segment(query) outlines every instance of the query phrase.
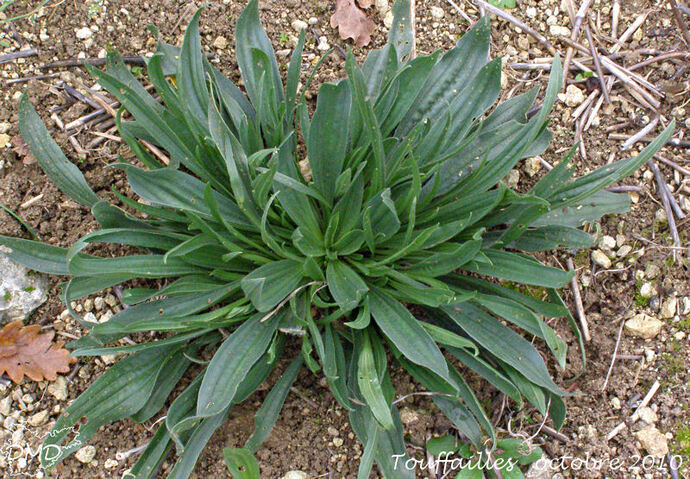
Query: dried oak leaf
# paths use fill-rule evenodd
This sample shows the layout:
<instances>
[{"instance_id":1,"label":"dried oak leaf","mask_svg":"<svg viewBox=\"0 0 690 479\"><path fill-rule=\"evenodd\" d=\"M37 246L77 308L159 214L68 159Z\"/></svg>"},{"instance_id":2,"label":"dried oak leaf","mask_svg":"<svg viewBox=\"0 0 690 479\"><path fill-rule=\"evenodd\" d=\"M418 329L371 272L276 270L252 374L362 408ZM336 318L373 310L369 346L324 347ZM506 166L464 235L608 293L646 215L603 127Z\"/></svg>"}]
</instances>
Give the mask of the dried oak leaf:
<instances>
[{"instance_id":1,"label":"dried oak leaf","mask_svg":"<svg viewBox=\"0 0 690 479\"><path fill-rule=\"evenodd\" d=\"M57 379L57 372L64 373L69 371L69 365L77 360L74 358L70 358L67 350L63 348L64 342L53 342L54 332L39 334L42 326L34 325L23 327L22 321L15 321L6 325L0 332L0 374L6 372L15 383L20 383L25 375L35 381L40 381L45 379L53 381Z\"/></svg>"},{"instance_id":2,"label":"dried oak leaf","mask_svg":"<svg viewBox=\"0 0 690 479\"><path fill-rule=\"evenodd\" d=\"M369 44L371 40L371 34L375 28L375 23L365 15L363 11L356 5L355 0L336 0L336 6L335 13L331 16L330 21L331 27L338 28L339 34L342 39L352 38L357 46L361 47Z\"/></svg>"}]
</instances>

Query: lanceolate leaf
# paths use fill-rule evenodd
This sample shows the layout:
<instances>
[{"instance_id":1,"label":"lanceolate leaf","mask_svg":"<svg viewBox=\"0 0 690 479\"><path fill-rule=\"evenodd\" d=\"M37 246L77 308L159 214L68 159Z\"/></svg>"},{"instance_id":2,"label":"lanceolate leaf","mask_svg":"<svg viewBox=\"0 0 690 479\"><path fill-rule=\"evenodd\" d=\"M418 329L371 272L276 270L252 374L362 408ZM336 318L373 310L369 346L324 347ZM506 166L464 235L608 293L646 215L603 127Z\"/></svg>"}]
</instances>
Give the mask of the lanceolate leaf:
<instances>
[{"instance_id":1,"label":"lanceolate leaf","mask_svg":"<svg viewBox=\"0 0 690 479\"><path fill-rule=\"evenodd\" d=\"M378 289L371 289L369 296L371 313L377 325L395 346L412 362L428 368L444 378L448 378L449 374L443 356L433 340L415 318L402 304L386 293Z\"/></svg>"},{"instance_id":2,"label":"lanceolate leaf","mask_svg":"<svg viewBox=\"0 0 690 479\"><path fill-rule=\"evenodd\" d=\"M0 249L0 253L21 264L33 270L49 274L53 274L64 275L69 274L67 259L67 250L65 249L35 241L9 237L0 235L0 244L5 247Z\"/></svg>"},{"instance_id":3,"label":"lanceolate leaf","mask_svg":"<svg viewBox=\"0 0 690 479\"><path fill-rule=\"evenodd\" d=\"M83 446L97 430L101 426L129 416L137 412L148 399L153 390L156 379L161 372L165 362L159 360L174 353L174 349L169 348L162 350L149 350L140 352L121 360L109 369L90 386L87 391L74 401L67 409L66 414L60 417L44 442L41 454L41 463L47 469L51 469L64 458ZM66 444L65 439L69 437L72 430L82 417L86 417L88 421L80 426L76 437Z\"/></svg>"},{"instance_id":4,"label":"lanceolate leaf","mask_svg":"<svg viewBox=\"0 0 690 479\"><path fill-rule=\"evenodd\" d=\"M210 417L220 414L233 402L239 386L251 368L265 352L278 326L277 316L262 322L263 314L256 314L245 322L225 340L214 356L208 367L200 388L197 407L197 415L201 417Z\"/></svg>"},{"instance_id":5,"label":"lanceolate leaf","mask_svg":"<svg viewBox=\"0 0 690 479\"><path fill-rule=\"evenodd\" d=\"M471 303L466 302L455 305L445 306L441 308L461 328L480 345L485 348L498 358L515 367L531 381L552 391L556 394L564 394L555 384L551 378L541 357L536 349L528 342L516 333Z\"/></svg>"},{"instance_id":6,"label":"lanceolate leaf","mask_svg":"<svg viewBox=\"0 0 690 479\"><path fill-rule=\"evenodd\" d=\"M62 191L75 201L90 208L99 200L86 182L83 175L76 166L67 159L53 139L49 135L46 128L24 93L19 103L18 108L19 127L22 137L30 149L34 157L43 170L58 187Z\"/></svg>"},{"instance_id":7,"label":"lanceolate leaf","mask_svg":"<svg viewBox=\"0 0 690 479\"><path fill-rule=\"evenodd\" d=\"M349 112L351 103L349 85L345 80L335 84L325 84L321 88L307 143L309 154L309 162L316 187L331 203L333 199L336 179L341 172L346 152L348 136Z\"/></svg>"},{"instance_id":8,"label":"lanceolate leaf","mask_svg":"<svg viewBox=\"0 0 690 479\"><path fill-rule=\"evenodd\" d=\"M245 448L253 454L269 435L276 421L291 387L303 365L301 356L297 356L282 375L276 384L267 396L261 407L257 412L254 420L255 426L254 432L245 445Z\"/></svg>"}]
</instances>

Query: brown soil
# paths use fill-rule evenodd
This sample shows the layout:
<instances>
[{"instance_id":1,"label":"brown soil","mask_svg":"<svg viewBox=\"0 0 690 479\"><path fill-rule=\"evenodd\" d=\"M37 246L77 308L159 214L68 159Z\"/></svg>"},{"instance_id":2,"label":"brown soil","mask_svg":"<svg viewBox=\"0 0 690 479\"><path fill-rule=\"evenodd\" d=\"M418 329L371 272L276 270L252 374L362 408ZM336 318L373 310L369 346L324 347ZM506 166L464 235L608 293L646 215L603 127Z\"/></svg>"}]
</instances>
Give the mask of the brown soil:
<instances>
[{"instance_id":1,"label":"brown soil","mask_svg":"<svg viewBox=\"0 0 690 479\"><path fill-rule=\"evenodd\" d=\"M622 271L596 271L586 254L576 257L580 273L592 277L592 284L582 292L593 340L587 344L588 369L576 382L567 382L581 367L576 343L564 319L552 324L570 344L569 369L554 373L562 386L580 394L568 401L568 418L562 431L569 439L565 444L545 436L538 437L550 457L621 458L626 466L616 471L565 471L562 477L635 477L650 473L654 477L667 477L661 469L633 469L635 455L646 455L631 433L640 426L627 427L612 441L605 441L607 433L633 412L625 403L638 394L644 396L656 379L663 385L652 401L659 417L658 428L674 437L690 423L690 354L687 341L674 340L672 332L683 330L690 335L687 317L680 323L669 320L660 336L647 342L622 334L618 354L645 356L654 351L655 360L617 360L605 391L601 391L611 360L621 321L640 311L656 315L660 303L674 291L681 298L689 295L687 251L671 262L669 231L655 221L655 212L661 207L653 183L641 171L625 182L644 188L630 213L602 221L602 234L621 235L638 252L635 264L620 263ZM146 26L153 22L171 44L181 41L185 24L200 2L122 0L106 2L96 12L94 2L50 2L38 17L16 21L3 30L11 47L38 48L39 56L0 66L3 79L38 74L37 66L53 60L75 57L81 53L95 58L103 48L113 47L124 55L146 54L154 47ZM311 477L355 478L361 449L348 424L346 413L340 409L321 382L305 371L299 375L297 386L303 397L291 393L272 434L258 453L263 478L278 478L292 469L307 471ZM5 168L0 171L0 198L51 244L67 246L97 226L88 211L63 196L36 166L4 147L0 152ZM81 160L46 111L61 102L51 89L63 80L73 85L76 78L92 85L83 69L60 70L60 78L29 82L29 95L60 145L86 175L87 180L101 198L112 199L111 187L127 192L122 175L105 166L117 160L118 144L107 140ZM57 478L116 478L135 462L136 455L120 461L114 469L106 470L103 462L146 442L152 433L144 426L124 421L103 428L91 442L97 449L96 461L84 466L72 457L57 468ZM316 33L327 36L330 44L347 46L328 25L334 2L323 0L261 1L263 22L277 50L288 48L292 20L317 17ZM216 432L200 460L193 478L228 477L222 458L222 448L241 446L253 429L253 414L266 393L262 390L232 412L227 423ZM245 2L213 2L202 14L201 31L205 47L214 52L218 67L236 80L238 76L232 49L234 24ZM450 48L468 26L445 1L435 0L418 4L418 53ZM587 159L575 158L580 174L605 163L613 150L621 159L620 142L609 140L605 127L627 120L639 118L643 112L622 93L601 114L601 125L591 128L584 136ZM669 10L647 0L622 2L621 32L645 9L653 10L643 29L646 35L629 43L626 48L654 48L665 51L683 47ZM425 398L416 396L401 403L413 419L406 426L411 453L421 456L427 436L446 433L449 427ZM492 56L512 53L511 62L549 56L548 52L506 23L494 21ZM553 165L574 142L573 109L559 102L552 116L554 141L543 158ZM50 323L64 335L81 335L78 325L58 319L63 308L54 289L48 302L33 314L31 321ZM635 300L639 285L634 274L653 262L663 271L656 283L659 295L646 306ZM651 81L671 87L688 83L688 71L673 78L683 62L666 62L645 70ZM79 395L105 367L103 360L80 360L81 368L69 387L69 401ZM525 0L512 12L534 27L546 21L545 9L553 10L559 2ZM11 123L10 136L16 136L16 102L24 84L3 86L0 121ZM506 70L506 92L514 87L518 93L545 81L545 75ZM24 383L23 390L43 397L36 408L50 409L52 421L67 404L43 393L47 384ZM514 415L511 430L533 434L541 421L538 413L528 409ZM317 75L315 84L344 74L343 59L335 52ZM0 211L0 234L26 237L26 231L10 216ZM393 377L399 397L421 389L398 370ZM75 35L76 29L96 24L100 27L88 49ZM65 124L85 113L85 105L76 104L58 113ZM681 472L688 474L688 445L671 440L672 452L684 454ZM687 150L668 148L663 154L688 168ZM375 12L370 15L378 22L373 42L378 45L385 40L385 29ZM610 3L595 1L593 8L605 25L611 16L601 10ZM4 11L9 17L27 11L24 1ZM661 111L667 120L680 98L664 103ZM210 46L219 35L228 40L229 47L220 51ZM315 36L311 35L306 50L319 59ZM672 170L661 165L669 184L679 185ZM484 386L483 401L496 404L497 396ZM95 138L87 131L75 136L82 146ZM444 18L436 20L431 17L431 6L444 8ZM505 432L509 410L494 418ZM685 118L680 118L676 136L688 135ZM42 200L24 209L18 205L42 193ZM687 246L687 222L679 222L682 241ZM537 7L538 19L527 18L526 8ZM565 264L565 253L547 259ZM623 59L626 65L640 60L640 55ZM332 428L344 442L336 448ZM633 123L623 132L632 134L640 128ZM612 408L614 397L624 405L622 409ZM534 181L521 171L524 185ZM639 235L654 243L642 242L632 235ZM360 57L368 50L353 47ZM170 457L163 470L171 468Z\"/></svg>"}]
</instances>

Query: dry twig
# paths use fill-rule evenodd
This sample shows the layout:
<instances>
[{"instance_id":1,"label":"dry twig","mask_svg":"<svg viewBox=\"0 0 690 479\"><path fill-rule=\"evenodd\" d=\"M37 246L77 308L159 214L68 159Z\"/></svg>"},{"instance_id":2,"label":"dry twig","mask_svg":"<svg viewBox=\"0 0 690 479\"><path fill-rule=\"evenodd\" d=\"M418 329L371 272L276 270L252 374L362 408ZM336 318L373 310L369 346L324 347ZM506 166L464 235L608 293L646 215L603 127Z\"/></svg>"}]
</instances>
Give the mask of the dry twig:
<instances>
[{"instance_id":1,"label":"dry twig","mask_svg":"<svg viewBox=\"0 0 690 479\"><path fill-rule=\"evenodd\" d=\"M585 341L590 341L591 339L589 328L584 309L577 279L577 274L575 266L572 259L568 257L567 265L570 270L575 272L571 281L571 287L573 291L577 315L581 325L583 334Z\"/></svg>"},{"instance_id":2,"label":"dry twig","mask_svg":"<svg viewBox=\"0 0 690 479\"><path fill-rule=\"evenodd\" d=\"M509 13L482 0L472 0L472 2L481 7L487 11L512 23L533 37L550 51L551 54L556 54L557 52L553 45L543 36Z\"/></svg>"}]
</instances>

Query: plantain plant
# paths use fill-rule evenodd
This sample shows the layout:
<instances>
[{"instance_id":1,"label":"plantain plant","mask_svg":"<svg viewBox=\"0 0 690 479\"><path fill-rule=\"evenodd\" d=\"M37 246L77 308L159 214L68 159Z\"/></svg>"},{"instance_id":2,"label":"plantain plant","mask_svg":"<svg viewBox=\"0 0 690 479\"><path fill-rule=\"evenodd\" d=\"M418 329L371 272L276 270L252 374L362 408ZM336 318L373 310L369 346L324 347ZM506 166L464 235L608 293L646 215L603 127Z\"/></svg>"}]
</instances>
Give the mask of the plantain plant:
<instances>
[{"instance_id":1,"label":"plantain plant","mask_svg":"<svg viewBox=\"0 0 690 479\"><path fill-rule=\"evenodd\" d=\"M257 0L252 0L238 19L236 54L246 94L206 60L200 42L197 11L179 48L160 42L146 69L158 98L146 91L115 53L108 55L106 70L90 69L98 82L121 102L117 127L132 154L117 163L139 201L115 192L125 210L99 199L51 138L25 95L18 106L21 134L44 171L63 192L90 210L102 229L85 235L68 250L20 238L0 237L10 258L43 273L68 276L61 294L72 315L89 333L71 344L73 356L122 355L60 417L43 445L41 460L47 470L86 442L102 425L126 418L142 423L156 416L169 403L165 418L130 473L137 478L153 478L173 448L177 456L168 478L187 478L210 436L225 420L230 409L250 396L278 365L288 364L256 413L254 433L242 449L224 451L237 476L258 477L254 454L271 430L293 382L304 367L325 378L364 447L358 477L367 478L375 461L386 478L411 478L389 365L399 365L427 390L442 413L478 448L496 433L466 377L471 370L521 407L525 399L560 427L565 419L564 392L555 384L533 340L551 351L556 367L566 367L566 344L543 319L566 317L582 347L579 331L557 290L568 283L573 273L541 263L528 252L589 248L595 240L579 227L606 214L628 210L628 196L603 189L631 174L670 138L672 125L638 155L572 180L571 152L525 194L510 189L502 180L521 159L544 152L552 136L545 127L563 77L557 57L539 109L527 118L538 93L536 88L493 107L500 90L501 59L489 60L490 24L485 16L449 50L411 59L412 34L407 0L394 5L395 21L385 47L371 51L362 66L348 53L345 79L321 85L311 118L299 80L306 32L302 32L290 60L284 85L269 38L260 25ZM69 305L75 300L122 283L125 308L103 324L86 322ZM97 243L126 245L137 254L100 258L83 250Z\"/></svg>"}]
</instances>

